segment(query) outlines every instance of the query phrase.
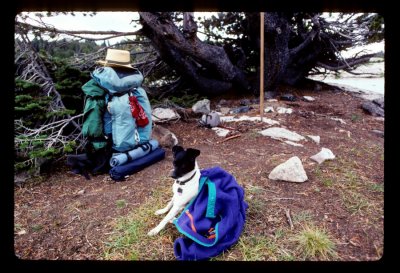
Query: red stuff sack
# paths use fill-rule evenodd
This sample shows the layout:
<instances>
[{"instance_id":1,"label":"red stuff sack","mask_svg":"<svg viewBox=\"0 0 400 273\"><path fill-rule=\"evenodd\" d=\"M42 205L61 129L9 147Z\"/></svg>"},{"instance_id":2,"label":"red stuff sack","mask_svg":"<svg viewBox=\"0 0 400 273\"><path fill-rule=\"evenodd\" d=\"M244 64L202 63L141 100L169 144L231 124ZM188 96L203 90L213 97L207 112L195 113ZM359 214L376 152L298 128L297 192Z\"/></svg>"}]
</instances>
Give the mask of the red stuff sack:
<instances>
[{"instance_id":1,"label":"red stuff sack","mask_svg":"<svg viewBox=\"0 0 400 273\"><path fill-rule=\"evenodd\" d=\"M149 121L144 110L140 104L135 96L129 96L129 100L132 116L135 118L137 126L142 127L146 126L149 122Z\"/></svg>"}]
</instances>

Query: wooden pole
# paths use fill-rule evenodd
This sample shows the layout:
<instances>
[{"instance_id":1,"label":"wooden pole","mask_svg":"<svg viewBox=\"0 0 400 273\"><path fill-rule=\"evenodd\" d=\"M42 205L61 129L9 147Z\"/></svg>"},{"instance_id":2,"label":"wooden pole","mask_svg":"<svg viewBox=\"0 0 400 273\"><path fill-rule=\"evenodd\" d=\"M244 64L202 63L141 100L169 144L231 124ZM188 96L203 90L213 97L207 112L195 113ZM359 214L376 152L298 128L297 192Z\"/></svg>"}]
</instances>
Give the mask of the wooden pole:
<instances>
[{"instance_id":1,"label":"wooden pole","mask_svg":"<svg viewBox=\"0 0 400 273\"><path fill-rule=\"evenodd\" d=\"M260 118L261 122L263 121L264 105L264 12L261 12L260 15Z\"/></svg>"}]
</instances>

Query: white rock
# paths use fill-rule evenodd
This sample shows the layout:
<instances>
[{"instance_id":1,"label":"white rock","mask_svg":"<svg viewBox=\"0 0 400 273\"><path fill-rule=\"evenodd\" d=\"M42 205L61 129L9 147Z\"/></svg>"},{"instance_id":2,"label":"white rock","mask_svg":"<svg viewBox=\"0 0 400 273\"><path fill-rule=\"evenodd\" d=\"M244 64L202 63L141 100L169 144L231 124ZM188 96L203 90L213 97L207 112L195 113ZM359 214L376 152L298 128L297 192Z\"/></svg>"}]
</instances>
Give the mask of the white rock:
<instances>
[{"instance_id":1,"label":"white rock","mask_svg":"<svg viewBox=\"0 0 400 273\"><path fill-rule=\"evenodd\" d=\"M295 146L303 147L303 145L298 143L297 143L287 140L288 141L283 141L286 143L290 145Z\"/></svg>"},{"instance_id":2,"label":"white rock","mask_svg":"<svg viewBox=\"0 0 400 273\"><path fill-rule=\"evenodd\" d=\"M277 110L278 113L281 114L291 114L293 111L293 109L289 108L282 107L278 107Z\"/></svg>"},{"instance_id":3,"label":"white rock","mask_svg":"<svg viewBox=\"0 0 400 273\"><path fill-rule=\"evenodd\" d=\"M260 117L251 117L244 115L239 117L231 116L224 116L220 117L220 120L223 122L232 122L245 121L243 120L250 121L260 121ZM271 119L265 118L263 116L263 122L266 123L271 124L269 125L279 124L279 122Z\"/></svg>"},{"instance_id":4,"label":"white rock","mask_svg":"<svg viewBox=\"0 0 400 273\"><path fill-rule=\"evenodd\" d=\"M27 233L25 229L20 230L18 233L17 231L17 235L23 235Z\"/></svg>"},{"instance_id":5,"label":"white rock","mask_svg":"<svg viewBox=\"0 0 400 273\"><path fill-rule=\"evenodd\" d=\"M195 113L199 113L206 114L210 113L210 100L206 99L202 99L204 100L197 101L192 107L193 112Z\"/></svg>"},{"instance_id":6,"label":"white rock","mask_svg":"<svg viewBox=\"0 0 400 273\"><path fill-rule=\"evenodd\" d=\"M221 115L225 115L229 113L230 109L231 108L225 107L221 107L220 110Z\"/></svg>"},{"instance_id":7,"label":"white rock","mask_svg":"<svg viewBox=\"0 0 400 273\"><path fill-rule=\"evenodd\" d=\"M274 127L270 128L268 128L264 130L259 132L261 134L265 136L269 136L273 138L280 139L286 139L292 141L297 141L304 140L305 138L295 132L290 131L284 128Z\"/></svg>"},{"instance_id":8,"label":"white rock","mask_svg":"<svg viewBox=\"0 0 400 273\"><path fill-rule=\"evenodd\" d=\"M335 159L335 156L331 150L327 148L322 148L320 152L310 157L313 160L320 164L326 160Z\"/></svg>"},{"instance_id":9,"label":"white rock","mask_svg":"<svg viewBox=\"0 0 400 273\"><path fill-rule=\"evenodd\" d=\"M218 136L222 137L226 137L227 135L230 131L230 130L222 128L217 127L211 128L211 129L215 131Z\"/></svg>"},{"instance_id":10,"label":"white rock","mask_svg":"<svg viewBox=\"0 0 400 273\"><path fill-rule=\"evenodd\" d=\"M152 117L153 121L161 121L166 120L179 119L180 117L180 115L173 110L169 108L154 108L152 112Z\"/></svg>"},{"instance_id":11,"label":"white rock","mask_svg":"<svg viewBox=\"0 0 400 273\"><path fill-rule=\"evenodd\" d=\"M308 137L316 143L319 144L320 142L320 136L308 135L306 136Z\"/></svg>"},{"instance_id":12,"label":"white rock","mask_svg":"<svg viewBox=\"0 0 400 273\"><path fill-rule=\"evenodd\" d=\"M272 170L268 178L272 180L281 180L291 182L296 182L300 183L305 181L309 179L308 178L301 161L296 155L285 162L279 165Z\"/></svg>"},{"instance_id":13,"label":"white rock","mask_svg":"<svg viewBox=\"0 0 400 273\"><path fill-rule=\"evenodd\" d=\"M304 100L307 101L311 101L309 102L314 101L315 101L315 98L314 98L310 96L303 96Z\"/></svg>"},{"instance_id":14,"label":"white rock","mask_svg":"<svg viewBox=\"0 0 400 273\"><path fill-rule=\"evenodd\" d=\"M332 120L338 121L342 124L346 124L346 122L342 119L334 117L331 117Z\"/></svg>"},{"instance_id":15,"label":"white rock","mask_svg":"<svg viewBox=\"0 0 400 273\"><path fill-rule=\"evenodd\" d=\"M274 112L274 108L270 106L268 108L267 106L264 110L265 113Z\"/></svg>"}]
</instances>

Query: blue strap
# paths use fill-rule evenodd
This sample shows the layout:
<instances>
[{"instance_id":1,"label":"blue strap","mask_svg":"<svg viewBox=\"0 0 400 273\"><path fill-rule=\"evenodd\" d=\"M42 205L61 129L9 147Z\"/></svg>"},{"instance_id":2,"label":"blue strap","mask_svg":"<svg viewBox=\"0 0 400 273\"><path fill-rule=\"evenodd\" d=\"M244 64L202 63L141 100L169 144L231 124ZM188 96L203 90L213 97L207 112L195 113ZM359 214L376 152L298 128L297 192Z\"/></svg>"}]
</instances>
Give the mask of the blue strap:
<instances>
[{"instance_id":1,"label":"blue strap","mask_svg":"<svg viewBox=\"0 0 400 273\"><path fill-rule=\"evenodd\" d=\"M208 199L206 215L207 218L214 218L216 217L215 212L216 194L216 189L215 184L208 179L206 183L208 187Z\"/></svg>"}]
</instances>

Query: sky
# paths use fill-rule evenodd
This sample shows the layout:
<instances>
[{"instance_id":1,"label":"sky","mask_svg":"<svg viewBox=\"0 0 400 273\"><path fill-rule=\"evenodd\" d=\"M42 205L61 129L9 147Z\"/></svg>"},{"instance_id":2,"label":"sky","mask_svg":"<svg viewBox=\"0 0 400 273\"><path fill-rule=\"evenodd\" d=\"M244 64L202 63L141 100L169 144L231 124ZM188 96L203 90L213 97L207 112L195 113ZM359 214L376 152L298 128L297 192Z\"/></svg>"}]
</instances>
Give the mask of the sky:
<instances>
[{"instance_id":1,"label":"sky","mask_svg":"<svg viewBox=\"0 0 400 273\"><path fill-rule=\"evenodd\" d=\"M72 30L105 31L109 31L132 32L137 30L142 26L135 27L135 24L130 21L139 19L139 16L137 12L99 12L92 16L86 15L85 17L82 13L76 12L74 16L67 14L60 14L56 16L48 17L43 17L43 22L53 25L55 28L63 30ZM109 40L111 44L117 42L123 38ZM102 37L97 35L91 37ZM30 23L36 23L31 21L27 21ZM103 43L100 40L99 43Z\"/></svg>"},{"instance_id":2,"label":"sky","mask_svg":"<svg viewBox=\"0 0 400 273\"><path fill-rule=\"evenodd\" d=\"M62 14L55 16L42 18L43 22L53 25L56 28L62 30L77 30L100 31L109 31L132 32L141 28L140 24L138 26L130 21L139 19L139 14L136 12L97 12L95 16L84 16L83 13L75 12L75 16ZM202 15L210 15L210 12L195 12L195 17ZM109 40L111 44L113 44L124 39L123 37ZM28 21L31 23L36 23L33 21ZM29 14L33 15L34 11ZM102 40L97 43L101 44ZM28 14L28 12L24 12L24 14ZM102 37L97 35L96 37Z\"/></svg>"},{"instance_id":3,"label":"sky","mask_svg":"<svg viewBox=\"0 0 400 273\"><path fill-rule=\"evenodd\" d=\"M61 29L76 30L98 30L107 31L111 30L116 31L136 31L133 28L134 24L130 22L133 20L138 20L139 16L137 12L99 12L93 16L83 16L83 13L75 13L75 16L61 14L56 16L44 18L44 21L49 23Z\"/></svg>"}]
</instances>

